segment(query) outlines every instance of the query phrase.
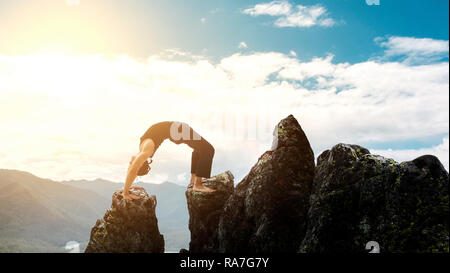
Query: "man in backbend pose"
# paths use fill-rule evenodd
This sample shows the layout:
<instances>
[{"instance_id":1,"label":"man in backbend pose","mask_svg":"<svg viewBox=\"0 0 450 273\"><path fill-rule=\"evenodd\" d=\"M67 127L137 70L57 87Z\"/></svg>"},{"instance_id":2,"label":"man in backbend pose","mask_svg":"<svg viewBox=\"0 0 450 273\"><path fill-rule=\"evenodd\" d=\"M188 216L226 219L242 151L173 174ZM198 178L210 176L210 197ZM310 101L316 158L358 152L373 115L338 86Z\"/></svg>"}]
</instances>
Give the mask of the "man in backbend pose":
<instances>
[{"instance_id":1,"label":"man in backbend pose","mask_svg":"<svg viewBox=\"0 0 450 273\"><path fill-rule=\"evenodd\" d=\"M176 144L184 143L193 149L191 164L191 176L190 185L192 185L194 191L205 192L211 192L215 191L202 185L204 181L203 178L210 178L212 162L214 154L214 147L185 123L170 121L164 121L152 125L144 134L140 139L139 153L131 158L128 169L123 194L124 199L140 199L136 195L129 193L129 188L135 188L138 186L131 186L136 177L148 174L154 153L165 139L169 139ZM150 157L150 162L146 161Z\"/></svg>"}]
</instances>

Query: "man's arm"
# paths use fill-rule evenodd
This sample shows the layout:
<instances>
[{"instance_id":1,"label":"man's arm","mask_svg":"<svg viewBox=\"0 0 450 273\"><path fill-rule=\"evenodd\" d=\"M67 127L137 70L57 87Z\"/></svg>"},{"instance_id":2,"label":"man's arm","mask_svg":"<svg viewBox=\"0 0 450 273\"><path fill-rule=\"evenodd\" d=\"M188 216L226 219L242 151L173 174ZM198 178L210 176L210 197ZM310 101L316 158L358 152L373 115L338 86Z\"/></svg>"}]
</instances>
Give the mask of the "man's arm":
<instances>
[{"instance_id":1,"label":"man's arm","mask_svg":"<svg viewBox=\"0 0 450 273\"><path fill-rule=\"evenodd\" d=\"M130 195L129 192L130 187L137 175L137 173L139 169L145 161L150 155L149 153L145 152L140 152L136 157L131 164L128 169L123 192L123 196L127 199L131 199L126 197L130 197L134 199L137 199L138 197L134 195Z\"/></svg>"}]
</instances>

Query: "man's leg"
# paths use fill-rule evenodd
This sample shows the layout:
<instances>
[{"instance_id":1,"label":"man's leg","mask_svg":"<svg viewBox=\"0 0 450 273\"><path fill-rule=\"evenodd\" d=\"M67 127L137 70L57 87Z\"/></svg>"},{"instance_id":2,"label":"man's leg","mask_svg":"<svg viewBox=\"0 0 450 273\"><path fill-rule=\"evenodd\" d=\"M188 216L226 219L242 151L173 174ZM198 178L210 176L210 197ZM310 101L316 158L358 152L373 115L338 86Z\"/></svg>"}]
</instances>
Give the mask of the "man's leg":
<instances>
[{"instance_id":1,"label":"man's leg","mask_svg":"<svg viewBox=\"0 0 450 273\"><path fill-rule=\"evenodd\" d=\"M191 163L191 174L190 185L194 185L196 178L195 171L196 171L199 160L200 155L198 151L198 150L193 149L195 150L192 152Z\"/></svg>"},{"instance_id":2,"label":"man's leg","mask_svg":"<svg viewBox=\"0 0 450 273\"><path fill-rule=\"evenodd\" d=\"M193 173L191 173L191 176L189 185L194 185L194 182L196 178L196 175Z\"/></svg>"},{"instance_id":3,"label":"man's leg","mask_svg":"<svg viewBox=\"0 0 450 273\"><path fill-rule=\"evenodd\" d=\"M202 185L206 180L202 178L209 178L210 176L212 161L214 154L214 149L212 145L207 141L203 138L191 128L190 129L191 137L192 139L185 141L186 144L193 149L191 161L191 179L190 184L194 183L193 184L193 189L196 191L206 192L210 192L215 191ZM192 137L195 135L197 137Z\"/></svg>"},{"instance_id":4,"label":"man's leg","mask_svg":"<svg viewBox=\"0 0 450 273\"><path fill-rule=\"evenodd\" d=\"M194 181L194 185L193 189L196 191L205 192L213 192L213 190L202 185L203 179L201 178L209 178L211 172L212 162L214 154L214 149L210 143L203 139L202 140L202 147L200 148L199 155L196 166L195 173L194 171L196 177Z\"/></svg>"}]
</instances>

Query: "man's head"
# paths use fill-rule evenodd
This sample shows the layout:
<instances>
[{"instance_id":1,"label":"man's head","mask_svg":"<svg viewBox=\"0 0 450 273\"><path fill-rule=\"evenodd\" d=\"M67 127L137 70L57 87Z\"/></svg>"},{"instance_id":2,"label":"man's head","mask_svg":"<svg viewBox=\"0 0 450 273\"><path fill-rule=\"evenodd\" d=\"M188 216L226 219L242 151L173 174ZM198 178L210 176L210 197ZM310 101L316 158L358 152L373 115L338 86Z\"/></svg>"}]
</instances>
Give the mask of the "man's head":
<instances>
[{"instance_id":1,"label":"man's head","mask_svg":"<svg viewBox=\"0 0 450 273\"><path fill-rule=\"evenodd\" d=\"M149 173L150 169L151 169L149 165L152 161L151 158L149 163L146 159L143 163L139 169L137 173L138 176L143 176ZM132 156L129 163L130 167L131 165L134 161L136 157L137 156Z\"/></svg>"},{"instance_id":2,"label":"man's head","mask_svg":"<svg viewBox=\"0 0 450 273\"><path fill-rule=\"evenodd\" d=\"M146 159L140 168L137 173L137 176L143 176L148 174L150 170L149 162Z\"/></svg>"}]
</instances>

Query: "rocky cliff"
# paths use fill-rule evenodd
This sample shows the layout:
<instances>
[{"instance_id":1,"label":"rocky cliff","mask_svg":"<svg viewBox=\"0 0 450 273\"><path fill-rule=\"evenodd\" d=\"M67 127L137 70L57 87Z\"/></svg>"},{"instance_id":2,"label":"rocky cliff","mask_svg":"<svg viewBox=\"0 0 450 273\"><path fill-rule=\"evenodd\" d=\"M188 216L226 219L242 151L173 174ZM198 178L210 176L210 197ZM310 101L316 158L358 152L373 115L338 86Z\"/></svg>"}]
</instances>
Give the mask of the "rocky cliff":
<instances>
[{"instance_id":1,"label":"rocky cliff","mask_svg":"<svg viewBox=\"0 0 450 273\"><path fill-rule=\"evenodd\" d=\"M281 121L275 128L272 149L261 156L245 178L233 190L230 184L223 192L212 193L193 193L189 188L186 194L191 219L189 227L191 231L190 252L264 253L275 252L301 252L356 253L367 252L366 243L376 241L381 252L449 252L449 218L448 173L436 157L427 154L409 162L398 163L391 159L372 154L366 149L357 145L339 144L321 154L314 166L314 156L308 140L301 127L292 115ZM208 186L221 185L221 178L213 178Z\"/></svg>"},{"instance_id":2,"label":"rocky cliff","mask_svg":"<svg viewBox=\"0 0 450 273\"><path fill-rule=\"evenodd\" d=\"M324 152L318 158L308 216L308 231L298 251L303 252L365 252L365 244L370 241L377 241L381 252L449 252L449 219L448 174L438 159L428 154L408 162L398 163L390 159L370 154L368 150L358 145L339 144Z\"/></svg>"},{"instance_id":3,"label":"rocky cliff","mask_svg":"<svg viewBox=\"0 0 450 273\"><path fill-rule=\"evenodd\" d=\"M220 186L223 190L212 193L194 193L189 188L186 194L190 216L190 225L191 235L190 252L296 252L306 230L306 219L310 188L312 184L314 173L314 156L306 136L295 118L291 115L279 123L274 131L274 138L272 149L263 154L247 176L239 183L233 192L232 179L224 178L224 174L213 178L208 186L213 188L226 183L226 187ZM225 177L232 177L231 173L227 172Z\"/></svg>"},{"instance_id":4,"label":"rocky cliff","mask_svg":"<svg viewBox=\"0 0 450 273\"><path fill-rule=\"evenodd\" d=\"M323 253L364 253L368 242L375 241L381 252L449 252L449 222L448 173L436 157L425 155L408 162L398 163L391 159L372 154L365 148L357 145L339 144L323 152L318 158L316 167L313 153L308 140L297 120L291 115L279 122L275 128L272 148L261 156L245 178L234 188L234 176L228 171L208 179L205 185L217 191L210 193L194 192L190 186L185 192L190 219L189 226L191 237L189 253L223 252L228 253L278 253L282 252ZM98 220L91 232L91 237L86 252L164 252L164 238L159 232L155 214L156 198L147 194L144 189L132 189L134 193L142 196L139 200L122 200L121 190L114 193L111 209L107 211L102 220Z\"/></svg>"},{"instance_id":5,"label":"rocky cliff","mask_svg":"<svg viewBox=\"0 0 450 273\"><path fill-rule=\"evenodd\" d=\"M294 252L298 247L306 230L306 220L310 188L313 182L314 170L314 155L306 136L296 119L291 115L278 123L274 131L274 138L271 150L263 154L252 168L249 173L236 187L235 191L227 201L218 227L220 252L249 252L253 253L270 252Z\"/></svg>"},{"instance_id":6,"label":"rocky cliff","mask_svg":"<svg viewBox=\"0 0 450 273\"><path fill-rule=\"evenodd\" d=\"M90 253L160 253L164 252L164 241L163 237L159 232L155 210L157 202L155 195L149 196L144 189L130 189L131 192L141 197L139 200L125 200L122 196L122 190L116 191L113 195L111 208L107 210L103 218L98 220L91 231L90 240L85 252Z\"/></svg>"},{"instance_id":7,"label":"rocky cliff","mask_svg":"<svg viewBox=\"0 0 450 273\"><path fill-rule=\"evenodd\" d=\"M189 228L191 232L191 239L189 247L189 251L193 253L200 253L217 252L218 244L217 231L220 218L225 203L234 190L234 178L230 171L212 177L205 182L204 185L215 190L215 192L209 193L205 193L193 191L192 186L189 186L185 193L187 201L189 214Z\"/></svg>"}]
</instances>

